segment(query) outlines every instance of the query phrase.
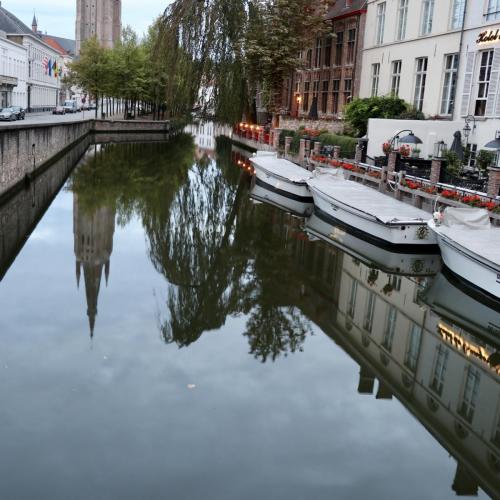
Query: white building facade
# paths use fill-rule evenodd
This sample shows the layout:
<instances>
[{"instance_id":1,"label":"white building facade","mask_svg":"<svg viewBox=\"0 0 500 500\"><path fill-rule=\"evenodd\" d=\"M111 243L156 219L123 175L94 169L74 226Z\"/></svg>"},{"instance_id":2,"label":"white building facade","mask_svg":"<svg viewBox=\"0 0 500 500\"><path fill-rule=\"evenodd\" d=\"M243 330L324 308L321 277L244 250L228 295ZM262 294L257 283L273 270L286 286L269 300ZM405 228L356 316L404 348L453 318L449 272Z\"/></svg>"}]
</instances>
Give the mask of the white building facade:
<instances>
[{"instance_id":1,"label":"white building facade","mask_svg":"<svg viewBox=\"0 0 500 500\"><path fill-rule=\"evenodd\" d=\"M476 153L495 137L500 125L500 0L371 0L368 4L361 91L360 97L397 95L424 113L427 121L370 120L368 156L379 156L382 152L382 144L403 127L410 129L424 141L421 147L424 158L433 154L435 142L442 141L451 146L454 132L459 131L465 136L466 119L471 130L463 140L471 147L470 165L474 166Z\"/></svg>"},{"instance_id":2,"label":"white building facade","mask_svg":"<svg viewBox=\"0 0 500 500\"><path fill-rule=\"evenodd\" d=\"M25 107L27 96L27 71L28 61L26 48L8 40L5 33L0 32L0 107L17 106Z\"/></svg>"},{"instance_id":3,"label":"white building facade","mask_svg":"<svg viewBox=\"0 0 500 500\"><path fill-rule=\"evenodd\" d=\"M37 35L33 34L18 34L8 35L9 39L21 45L26 49L28 59L26 108L30 111L44 111L52 109L57 105L60 86L60 81L58 70L62 65L62 58L60 54Z\"/></svg>"}]
</instances>

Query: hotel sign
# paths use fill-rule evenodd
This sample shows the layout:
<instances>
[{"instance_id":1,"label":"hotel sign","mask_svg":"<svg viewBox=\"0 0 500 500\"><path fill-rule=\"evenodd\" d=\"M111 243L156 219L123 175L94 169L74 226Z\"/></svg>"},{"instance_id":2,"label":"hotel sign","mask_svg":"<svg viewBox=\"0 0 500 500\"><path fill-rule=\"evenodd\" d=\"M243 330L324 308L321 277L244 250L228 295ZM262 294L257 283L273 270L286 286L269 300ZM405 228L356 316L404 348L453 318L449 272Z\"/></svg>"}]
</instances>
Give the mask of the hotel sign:
<instances>
[{"instance_id":1,"label":"hotel sign","mask_svg":"<svg viewBox=\"0 0 500 500\"><path fill-rule=\"evenodd\" d=\"M476 44L481 44L495 42L500 41L500 29L495 29L497 30L486 30L480 33L476 41Z\"/></svg>"}]
</instances>

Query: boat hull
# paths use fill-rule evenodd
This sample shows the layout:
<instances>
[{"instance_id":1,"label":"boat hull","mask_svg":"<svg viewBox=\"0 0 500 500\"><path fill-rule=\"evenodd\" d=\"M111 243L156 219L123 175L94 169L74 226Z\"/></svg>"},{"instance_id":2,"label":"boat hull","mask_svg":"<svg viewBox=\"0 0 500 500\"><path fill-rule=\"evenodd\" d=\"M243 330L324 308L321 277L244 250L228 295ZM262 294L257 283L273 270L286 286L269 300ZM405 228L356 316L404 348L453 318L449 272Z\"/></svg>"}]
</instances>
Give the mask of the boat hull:
<instances>
[{"instance_id":1,"label":"boat hull","mask_svg":"<svg viewBox=\"0 0 500 500\"><path fill-rule=\"evenodd\" d=\"M287 198L304 203L313 203L313 199L306 182L294 182L261 169L257 166L254 166L256 179L256 184L266 188L268 190Z\"/></svg>"},{"instance_id":2,"label":"boat hull","mask_svg":"<svg viewBox=\"0 0 500 500\"><path fill-rule=\"evenodd\" d=\"M309 216L313 211L314 207L311 196L309 202L304 202L289 196L285 193L283 194L274 189L269 189L267 184L256 178L251 189L250 195L253 199L275 206L280 209L301 217Z\"/></svg>"},{"instance_id":3,"label":"boat hull","mask_svg":"<svg viewBox=\"0 0 500 500\"><path fill-rule=\"evenodd\" d=\"M369 215L344 204L310 186L315 206L332 220L334 224L339 222L352 227L370 237L378 244L387 244L397 246L435 246L437 242L436 236L428 227L426 222L416 223L398 222L384 223Z\"/></svg>"},{"instance_id":4,"label":"boat hull","mask_svg":"<svg viewBox=\"0 0 500 500\"><path fill-rule=\"evenodd\" d=\"M400 247L401 251L394 251L400 248L388 245L382 246L375 244L361 234L354 234L351 228L344 225L332 224L325 215L316 208L313 215L307 219L305 227L308 233L328 243L336 246L345 252L363 262L367 265L388 273L393 274L412 276L434 276L441 269L441 259L438 253L438 247L416 247L414 252L409 251L410 247ZM432 253L424 252L429 248L435 249Z\"/></svg>"},{"instance_id":5,"label":"boat hull","mask_svg":"<svg viewBox=\"0 0 500 500\"><path fill-rule=\"evenodd\" d=\"M480 258L473 253L456 244L445 236L437 232L438 243L440 248L443 261L446 266L451 272L484 291L496 299L500 299L500 268Z\"/></svg>"}]
</instances>

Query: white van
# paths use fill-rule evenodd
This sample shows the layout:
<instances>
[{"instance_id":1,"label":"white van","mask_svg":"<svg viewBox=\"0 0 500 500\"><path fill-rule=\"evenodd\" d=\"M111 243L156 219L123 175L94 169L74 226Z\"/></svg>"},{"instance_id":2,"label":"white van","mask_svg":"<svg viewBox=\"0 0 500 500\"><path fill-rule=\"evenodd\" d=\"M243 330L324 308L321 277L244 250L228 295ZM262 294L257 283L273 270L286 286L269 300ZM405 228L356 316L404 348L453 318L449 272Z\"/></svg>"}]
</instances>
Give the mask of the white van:
<instances>
[{"instance_id":1,"label":"white van","mask_svg":"<svg viewBox=\"0 0 500 500\"><path fill-rule=\"evenodd\" d=\"M77 102L74 100L66 100L63 105L63 107L66 113L76 113L78 110Z\"/></svg>"}]
</instances>

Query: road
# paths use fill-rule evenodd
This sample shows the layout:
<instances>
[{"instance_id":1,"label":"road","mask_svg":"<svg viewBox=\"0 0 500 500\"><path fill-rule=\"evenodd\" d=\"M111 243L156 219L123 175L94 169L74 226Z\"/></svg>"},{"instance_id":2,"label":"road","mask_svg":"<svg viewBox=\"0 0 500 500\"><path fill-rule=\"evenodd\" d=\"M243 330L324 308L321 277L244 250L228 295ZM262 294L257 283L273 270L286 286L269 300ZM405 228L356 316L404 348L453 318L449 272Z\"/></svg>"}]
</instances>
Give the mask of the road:
<instances>
[{"instance_id":1,"label":"road","mask_svg":"<svg viewBox=\"0 0 500 500\"><path fill-rule=\"evenodd\" d=\"M44 124L66 122L78 121L91 119L95 117L95 110L84 111L84 112L62 115L53 115L51 112L27 114L25 120L13 121L0 121L0 127L10 127L14 125L25 125ZM113 116L114 118L119 119L123 117L122 112ZM97 116L100 118L100 111Z\"/></svg>"}]
</instances>

